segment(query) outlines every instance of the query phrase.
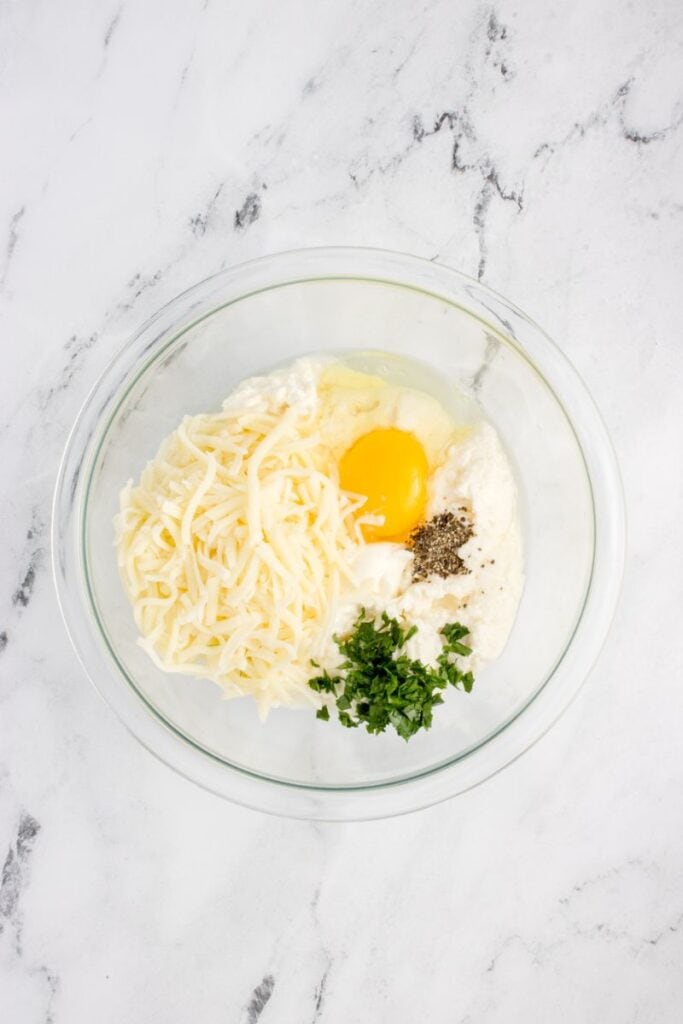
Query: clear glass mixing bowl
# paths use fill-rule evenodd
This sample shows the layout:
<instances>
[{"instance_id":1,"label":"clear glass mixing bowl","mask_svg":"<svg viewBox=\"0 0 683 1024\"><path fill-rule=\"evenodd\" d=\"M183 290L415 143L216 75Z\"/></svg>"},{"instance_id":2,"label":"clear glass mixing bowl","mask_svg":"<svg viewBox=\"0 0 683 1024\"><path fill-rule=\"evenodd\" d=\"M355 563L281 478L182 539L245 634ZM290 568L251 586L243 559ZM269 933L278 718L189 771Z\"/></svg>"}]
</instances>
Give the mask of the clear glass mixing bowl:
<instances>
[{"instance_id":1,"label":"clear glass mixing bowl","mask_svg":"<svg viewBox=\"0 0 683 1024\"><path fill-rule=\"evenodd\" d=\"M579 689L603 643L615 607L623 566L624 514L618 471L604 425L576 372L540 328L496 293L452 270L413 257L375 250L341 248L305 250L267 257L230 269L188 290L165 307L131 339L101 377L85 403L68 441L56 488L53 518L53 559L58 593L67 629L89 677L133 734L153 753L187 777L229 799L273 813L316 819L361 819L401 813L442 800L478 784L517 757L548 729ZM160 672L139 647L132 614L118 577L112 527L120 487L140 470L184 414L214 410L241 379L311 352L380 350L422 360L447 395L456 386L476 401L501 434L517 472L525 540L526 585L511 639L498 663L480 673L471 696L453 692L436 714L433 729L406 742L393 735L374 736L316 720L310 713L278 709L262 725L250 700L224 701L213 683Z\"/></svg>"}]
</instances>

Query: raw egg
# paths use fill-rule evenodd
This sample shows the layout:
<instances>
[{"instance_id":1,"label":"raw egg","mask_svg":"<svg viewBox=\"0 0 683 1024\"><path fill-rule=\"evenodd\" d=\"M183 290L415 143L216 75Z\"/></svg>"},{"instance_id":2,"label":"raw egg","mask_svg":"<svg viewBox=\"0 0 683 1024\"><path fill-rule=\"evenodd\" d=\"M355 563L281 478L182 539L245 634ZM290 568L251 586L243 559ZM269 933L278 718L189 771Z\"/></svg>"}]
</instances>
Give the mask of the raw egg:
<instances>
[{"instance_id":1,"label":"raw egg","mask_svg":"<svg viewBox=\"0 0 683 1024\"><path fill-rule=\"evenodd\" d=\"M397 541L405 540L424 517L429 467L423 447L413 434L396 428L375 429L360 437L342 456L339 464L340 482L343 489L367 497L359 512L360 516L370 514L384 517L382 524L363 524L362 529L366 541L392 540Z\"/></svg>"}]
</instances>

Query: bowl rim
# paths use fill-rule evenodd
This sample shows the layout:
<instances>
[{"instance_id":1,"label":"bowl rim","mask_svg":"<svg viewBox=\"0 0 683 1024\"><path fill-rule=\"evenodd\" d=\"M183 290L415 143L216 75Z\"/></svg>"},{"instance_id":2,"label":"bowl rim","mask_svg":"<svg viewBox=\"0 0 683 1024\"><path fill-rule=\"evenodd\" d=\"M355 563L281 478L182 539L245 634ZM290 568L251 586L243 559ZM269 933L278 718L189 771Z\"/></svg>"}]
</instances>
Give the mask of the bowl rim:
<instances>
[{"instance_id":1,"label":"bowl rim","mask_svg":"<svg viewBox=\"0 0 683 1024\"><path fill-rule=\"evenodd\" d=\"M519 706L484 737L458 753L419 770L390 778L383 778L363 783L308 783L260 772L230 759L196 741L193 736L161 711L137 685L134 677L118 654L115 642L103 619L95 590L88 549L87 526L93 477L109 433L129 395L148 372L164 365L163 355L182 342L183 337L203 322L231 306L254 297L294 285L330 282L340 278L332 276L288 280L247 292L204 310L180 329L170 330L160 346L155 346L151 354L131 372L101 421L98 439L93 445L92 459L86 476L82 508L81 557L84 570L84 581L93 617L99 631L99 637L123 679L152 714L182 742L224 766L258 780L314 792L361 792L373 789L382 789L423 778L456 764L483 747L511 725L534 701L543 688L550 683L571 644L582 617L594 570L594 548L582 598L574 624L540 686ZM499 341L514 350L519 358L526 362L551 395L564 417L578 449L589 486L593 532L595 534L595 510L590 479L580 443L561 400L547 380L516 341L496 331ZM495 329L480 316L458 303L442 299L439 295L403 282L391 282L389 287L404 289L426 297L446 302L483 326L488 334ZM359 283L388 284L382 278L356 278Z\"/></svg>"},{"instance_id":2,"label":"bowl rim","mask_svg":"<svg viewBox=\"0 0 683 1024\"><path fill-rule=\"evenodd\" d=\"M52 563L59 606L70 640L91 682L127 728L151 753L185 777L234 802L275 814L321 820L357 820L406 813L471 789L513 762L544 735L578 693L602 648L617 605L625 556L625 510L619 468L604 422L577 371L552 339L519 308L479 281L437 262L385 249L333 246L289 250L264 256L226 268L188 288L160 308L121 347L97 379L83 403L67 439L56 482L52 509ZM92 596L82 535L92 470L111 421L133 383L187 330L224 307L260 292L296 283L341 278L407 287L455 306L514 348L540 376L564 412L584 462L593 505L594 525L593 562L579 615L565 645L540 687L519 709L473 749L410 776L346 786L324 786L271 777L230 762L200 746L162 715L130 681L97 618L97 606ZM104 640L138 707L134 708L115 683L97 640ZM229 301L211 302L215 293L254 274L267 282L255 290L241 287ZM574 666L560 698L551 683L572 650ZM449 295L449 284L489 311L496 324ZM541 704L534 729L528 729L530 709ZM586 637L589 604L597 627ZM547 369L563 376L563 388L559 392ZM522 343L517 337L515 319L529 332ZM485 750L484 762L473 771L472 759ZM582 412L578 421L572 413L574 406ZM527 350L531 336L535 352ZM460 770L470 759L469 771ZM577 650L578 634L584 639Z\"/></svg>"}]
</instances>

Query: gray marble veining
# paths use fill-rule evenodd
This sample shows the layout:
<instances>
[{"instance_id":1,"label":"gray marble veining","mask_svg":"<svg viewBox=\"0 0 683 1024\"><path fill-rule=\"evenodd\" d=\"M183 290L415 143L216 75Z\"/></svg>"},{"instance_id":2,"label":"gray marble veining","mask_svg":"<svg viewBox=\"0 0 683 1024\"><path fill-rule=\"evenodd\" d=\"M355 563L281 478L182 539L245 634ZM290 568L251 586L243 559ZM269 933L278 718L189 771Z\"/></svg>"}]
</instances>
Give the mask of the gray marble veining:
<instances>
[{"instance_id":1,"label":"gray marble veining","mask_svg":"<svg viewBox=\"0 0 683 1024\"><path fill-rule=\"evenodd\" d=\"M683 166L682 11L668 0L636 5L617 0L515 3L273 0L81 4L7 3L0 14L0 135L4 146L0 198L0 450L4 480L0 527L0 1020L21 1024L211 1020L257 1022L508 1024L525 1019L586 1024L655 1024L678 1020L683 999L683 786L680 610L683 605L680 468ZM48 526L53 480L69 426L97 374L144 319L186 286L230 264L271 251L315 244L367 244L408 251L450 264L508 295L556 337L586 380L603 412L621 460L630 518L629 563L615 627L589 684L558 725L534 750L485 786L448 804L400 820L337 827L273 820L222 803L167 771L134 743L94 694L68 645L49 576Z\"/></svg>"}]
</instances>

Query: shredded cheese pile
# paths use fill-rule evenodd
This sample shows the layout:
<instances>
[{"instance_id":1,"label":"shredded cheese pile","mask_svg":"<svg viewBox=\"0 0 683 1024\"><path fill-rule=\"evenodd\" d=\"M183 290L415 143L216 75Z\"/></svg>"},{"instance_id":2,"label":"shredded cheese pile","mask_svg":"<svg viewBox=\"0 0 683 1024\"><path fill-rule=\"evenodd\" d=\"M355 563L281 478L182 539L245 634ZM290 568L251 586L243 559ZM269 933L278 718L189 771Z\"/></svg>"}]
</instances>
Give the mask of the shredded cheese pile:
<instances>
[{"instance_id":1,"label":"shredded cheese pile","mask_svg":"<svg viewBox=\"0 0 683 1024\"><path fill-rule=\"evenodd\" d=\"M316 705L319 697L306 685L311 673L310 660L318 654L328 631L330 610L344 580L350 578L349 562L359 542L354 513L362 501L343 494L319 439L313 414L290 405L279 409L250 408L228 401L220 414L186 417L143 471L138 487L129 482L122 492L116 524L119 569L142 637L140 642L162 669L209 678L221 686L226 696L253 695L262 715L278 704Z\"/></svg>"}]
</instances>

